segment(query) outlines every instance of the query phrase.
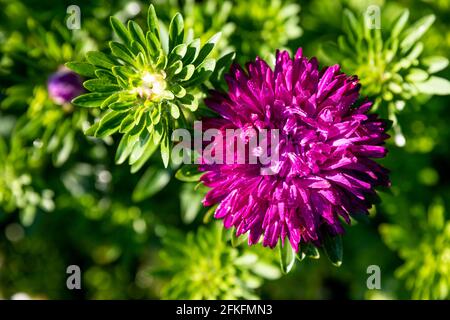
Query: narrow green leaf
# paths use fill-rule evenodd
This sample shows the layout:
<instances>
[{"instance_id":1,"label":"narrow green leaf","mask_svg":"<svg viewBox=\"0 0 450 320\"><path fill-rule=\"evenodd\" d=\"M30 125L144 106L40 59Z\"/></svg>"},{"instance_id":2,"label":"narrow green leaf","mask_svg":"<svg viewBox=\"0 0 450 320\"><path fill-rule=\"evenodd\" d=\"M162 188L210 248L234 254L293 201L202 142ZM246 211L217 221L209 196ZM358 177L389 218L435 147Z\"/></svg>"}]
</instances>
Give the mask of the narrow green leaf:
<instances>
[{"instance_id":1,"label":"narrow green leaf","mask_svg":"<svg viewBox=\"0 0 450 320\"><path fill-rule=\"evenodd\" d=\"M90 136L94 136L96 131L97 131L99 124L99 122L97 122L95 123L88 128L84 133L85 135Z\"/></svg>"},{"instance_id":2,"label":"narrow green leaf","mask_svg":"<svg viewBox=\"0 0 450 320\"><path fill-rule=\"evenodd\" d=\"M187 51L187 45L183 43L178 45L170 52L168 59L168 65L172 65L175 61L181 60L185 55Z\"/></svg>"},{"instance_id":3,"label":"narrow green leaf","mask_svg":"<svg viewBox=\"0 0 450 320\"><path fill-rule=\"evenodd\" d=\"M116 77L112 74L112 71L104 69L97 69L95 72L95 76L98 78L108 80L112 82L116 81Z\"/></svg>"},{"instance_id":4,"label":"narrow green leaf","mask_svg":"<svg viewBox=\"0 0 450 320\"><path fill-rule=\"evenodd\" d=\"M449 60L445 57L439 56L431 56L423 59L422 62L428 69L427 70L428 73L435 73L445 69L448 65L449 64Z\"/></svg>"},{"instance_id":5,"label":"narrow green leaf","mask_svg":"<svg viewBox=\"0 0 450 320\"><path fill-rule=\"evenodd\" d=\"M148 11L147 20L148 27L150 32L155 35L158 40L159 38L159 25L157 16L153 5L151 4L149 7Z\"/></svg>"},{"instance_id":6,"label":"narrow green leaf","mask_svg":"<svg viewBox=\"0 0 450 320\"><path fill-rule=\"evenodd\" d=\"M123 42L123 43L128 44L131 42L131 37L128 31L120 20L113 16L110 17L110 22L111 26L115 33Z\"/></svg>"},{"instance_id":7,"label":"narrow green leaf","mask_svg":"<svg viewBox=\"0 0 450 320\"><path fill-rule=\"evenodd\" d=\"M182 15L178 12L172 19L170 24L169 27L169 52L170 52L178 45L182 43L183 43L184 37L184 23Z\"/></svg>"},{"instance_id":8,"label":"narrow green leaf","mask_svg":"<svg viewBox=\"0 0 450 320\"><path fill-rule=\"evenodd\" d=\"M91 51L86 53L86 58L88 62L98 67L106 68L107 69L111 69L116 63L113 59L106 54L98 51Z\"/></svg>"},{"instance_id":9,"label":"narrow green leaf","mask_svg":"<svg viewBox=\"0 0 450 320\"><path fill-rule=\"evenodd\" d=\"M140 26L135 22L131 20L128 23L128 29L131 35L133 40L140 44L141 44L142 48L146 46L146 39L144 34Z\"/></svg>"},{"instance_id":10,"label":"narrow green leaf","mask_svg":"<svg viewBox=\"0 0 450 320\"><path fill-rule=\"evenodd\" d=\"M186 184L182 186L182 190L180 193L180 203L181 215L182 221L186 224L192 223L198 215L202 207L201 201L203 197L200 193L196 192L191 184Z\"/></svg>"},{"instance_id":11,"label":"narrow green leaf","mask_svg":"<svg viewBox=\"0 0 450 320\"><path fill-rule=\"evenodd\" d=\"M186 81L190 79L194 73L195 71L195 66L191 64L188 65L183 67L183 68L179 74L177 75L177 79L181 81Z\"/></svg>"},{"instance_id":12,"label":"narrow green leaf","mask_svg":"<svg viewBox=\"0 0 450 320\"><path fill-rule=\"evenodd\" d=\"M110 93L88 93L79 96L72 100L72 103L77 106L91 108L100 107L102 103L105 99L109 97Z\"/></svg>"},{"instance_id":13,"label":"narrow green leaf","mask_svg":"<svg viewBox=\"0 0 450 320\"><path fill-rule=\"evenodd\" d=\"M360 25L353 12L345 8L343 12L344 16L343 23L344 29L349 36L352 40L353 42L359 36L362 30L361 31Z\"/></svg>"},{"instance_id":14,"label":"narrow green leaf","mask_svg":"<svg viewBox=\"0 0 450 320\"><path fill-rule=\"evenodd\" d=\"M313 244L307 243L302 243L300 246L300 252L306 256L307 257L313 259L318 259L320 258L320 254L318 250Z\"/></svg>"},{"instance_id":15,"label":"narrow green leaf","mask_svg":"<svg viewBox=\"0 0 450 320\"><path fill-rule=\"evenodd\" d=\"M200 64L205 60L219 40L221 36L220 32L214 35L204 44L199 53L194 63L193 63L196 67Z\"/></svg>"},{"instance_id":16,"label":"narrow green leaf","mask_svg":"<svg viewBox=\"0 0 450 320\"><path fill-rule=\"evenodd\" d=\"M170 155L170 134L167 120L165 117L161 122L163 125L163 135L161 139L161 143L160 147L161 157L163 161L165 168L167 168L169 163Z\"/></svg>"},{"instance_id":17,"label":"narrow green leaf","mask_svg":"<svg viewBox=\"0 0 450 320\"><path fill-rule=\"evenodd\" d=\"M125 161L131 153L135 144L137 139L130 139L130 137L128 134L124 134L121 139L115 155L115 163L117 164L121 164L125 162Z\"/></svg>"},{"instance_id":18,"label":"narrow green leaf","mask_svg":"<svg viewBox=\"0 0 450 320\"><path fill-rule=\"evenodd\" d=\"M149 131L147 130L143 130L139 136L137 143L135 144L130 156L129 163L131 165L132 165L138 161L143 155L148 146L152 143L151 135Z\"/></svg>"},{"instance_id":19,"label":"narrow green leaf","mask_svg":"<svg viewBox=\"0 0 450 320\"><path fill-rule=\"evenodd\" d=\"M198 55L200 51L200 47L201 43L200 44L200 39L195 39L188 44L186 52L182 60L184 65L190 64L194 62Z\"/></svg>"},{"instance_id":20,"label":"narrow green leaf","mask_svg":"<svg viewBox=\"0 0 450 320\"><path fill-rule=\"evenodd\" d=\"M158 148L158 144L154 144L153 139L150 140L152 140L145 150L143 155L140 157L138 161L137 161L131 165L131 173L135 173L141 169L148 160L154 153Z\"/></svg>"},{"instance_id":21,"label":"narrow green leaf","mask_svg":"<svg viewBox=\"0 0 450 320\"><path fill-rule=\"evenodd\" d=\"M126 111L128 110L135 105L135 102L133 101L118 101L109 105L109 108L115 111L120 112Z\"/></svg>"},{"instance_id":22,"label":"narrow green leaf","mask_svg":"<svg viewBox=\"0 0 450 320\"><path fill-rule=\"evenodd\" d=\"M404 28L409 18L409 10L405 9L399 16L393 24L393 27L391 32L391 36L392 38L396 38L399 36L401 32Z\"/></svg>"},{"instance_id":23,"label":"narrow green leaf","mask_svg":"<svg viewBox=\"0 0 450 320\"><path fill-rule=\"evenodd\" d=\"M170 113L171 115L174 119L178 119L180 116L180 110L178 106L174 103L168 102L170 109Z\"/></svg>"},{"instance_id":24,"label":"narrow green leaf","mask_svg":"<svg viewBox=\"0 0 450 320\"><path fill-rule=\"evenodd\" d=\"M183 66L182 62L178 60L170 66L167 70L167 75L170 77L172 77L181 72L183 68Z\"/></svg>"},{"instance_id":25,"label":"narrow green leaf","mask_svg":"<svg viewBox=\"0 0 450 320\"><path fill-rule=\"evenodd\" d=\"M424 94L435 95L449 95L450 93L450 83L447 79L435 76L432 76L427 80L423 82L416 82L415 85L420 92Z\"/></svg>"},{"instance_id":26,"label":"narrow green leaf","mask_svg":"<svg viewBox=\"0 0 450 320\"><path fill-rule=\"evenodd\" d=\"M223 83L224 76L229 70L232 63L236 56L235 52L230 52L217 60L214 71L210 78L211 82L217 86L219 86L222 81Z\"/></svg>"},{"instance_id":27,"label":"narrow green leaf","mask_svg":"<svg viewBox=\"0 0 450 320\"><path fill-rule=\"evenodd\" d=\"M174 84L171 89L173 93L177 98L181 98L185 96L186 95L186 91L182 86L178 84Z\"/></svg>"},{"instance_id":28,"label":"narrow green leaf","mask_svg":"<svg viewBox=\"0 0 450 320\"><path fill-rule=\"evenodd\" d=\"M191 78L187 81L183 83L183 86L186 87L195 86L200 84L207 80L212 73L213 73L215 66L215 60L213 59L206 59L205 61L196 68L194 73Z\"/></svg>"},{"instance_id":29,"label":"narrow green leaf","mask_svg":"<svg viewBox=\"0 0 450 320\"><path fill-rule=\"evenodd\" d=\"M328 234L328 232L324 233L323 247L326 254L329 259L332 263L334 265L338 267L342 264L343 252L342 239L340 235L333 237Z\"/></svg>"},{"instance_id":30,"label":"narrow green leaf","mask_svg":"<svg viewBox=\"0 0 450 320\"><path fill-rule=\"evenodd\" d=\"M112 135L114 133L118 130L122 121L125 117L127 113L118 113L114 111L110 111L100 120L97 131L95 132L95 136L101 138Z\"/></svg>"},{"instance_id":31,"label":"narrow green leaf","mask_svg":"<svg viewBox=\"0 0 450 320\"><path fill-rule=\"evenodd\" d=\"M296 254L289 241L287 240L286 240L283 247L281 242L280 240L279 245L278 244L279 250L280 264L282 272L285 274L289 273L294 265L295 261Z\"/></svg>"},{"instance_id":32,"label":"narrow green leaf","mask_svg":"<svg viewBox=\"0 0 450 320\"><path fill-rule=\"evenodd\" d=\"M68 62L64 65L68 68L82 76L87 77L95 77L95 71L96 69L92 64L84 62Z\"/></svg>"},{"instance_id":33,"label":"narrow green leaf","mask_svg":"<svg viewBox=\"0 0 450 320\"><path fill-rule=\"evenodd\" d=\"M234 229L231 229L231 242L232 246L236 248L237 247L241 245L247 238L247 237L245 234L241 235L238 237L236 234L236 228L232 228Z\"/></svg>"},{"instance_id":34,"label":"narrow green leaf","mask_svg":"<svg viewBox=\"0 0 450 320\"><path fill-rule=\"evenodd\" d=\"M122 60L132 65L135 65L135 60L133 55L130 51L126 46L122 44L117 42L111 41L109 44L113 55Z\"/></svg>"},{"instance_id":35,"label":"narrow green leaf","mask_svg":"<svg viewBox=\"0 0 450 320\"><path fill-rule=\"evenodd\" d=\"M200 177L205 173L198 171L198 166L196 165L184 165L176 172L175 176L178 180L186 182L196 182L200 180Z\"/></svg>"},{"instance_id":36,"label":"narrow green leaf","mask_svg":"<svg viewBox=\"0 0 450 320\"><path fill-rule=\"evenodd\" d=\"M112 92L117 91L121 89L117 84L114 84L107 80L103 79L92 79L85 81L83 84L86 89L92 92Z\"/></svg>"},{"instance_id":37,"label":"narrow green leaf","mask_svg":"<svg viewBox=\"0 0 450 320\"><path fill-rule=\"evenodd\" d=\"M400 43L400 47L404 53L409 49L420 39L433 23L435 20L435 15L429 15L422 18L415 23L405 31L402 42Z\"/></svg>"},{"instance_id":38,"label":"narrow green leaf","mask_svg":"<svg viewBox=\"0 0 450 320\"><path fill-rule=\"evenodd\" d=\"M167 170L159 169L155 167L150 167L144 174L138 183L132 195L133 201L138 202L142 201L152 196L160 191L169 183L170 179L170 175Z\"/></svg>"}]
</instances>

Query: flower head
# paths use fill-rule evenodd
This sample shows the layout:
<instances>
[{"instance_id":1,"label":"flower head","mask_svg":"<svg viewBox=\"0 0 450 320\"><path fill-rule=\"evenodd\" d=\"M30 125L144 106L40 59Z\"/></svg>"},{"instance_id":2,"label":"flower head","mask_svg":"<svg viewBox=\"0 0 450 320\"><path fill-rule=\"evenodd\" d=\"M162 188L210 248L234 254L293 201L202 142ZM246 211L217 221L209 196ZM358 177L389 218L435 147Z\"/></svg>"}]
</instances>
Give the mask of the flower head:
<instances>
[{"instance_id":1,"label":"flower head","mask_svg":"<svg viewBox=\"0 0 450 320\"><path fill-rule=\"evenodd\" d=\"M262 164L207 164L203 162L200 169L207 172L201 178L205 185L212 188L202 202L207 206L218 204L214 217L224 219L225 228L235 227L237 236L248 233L248 244L256 244L263 235L263 246L275 247L279 239L284 243L286 236L294 249L298 251L300 243L320 244L324 234L336 235L344 232L340 217L350 224L350 215L368 213L375 192L373 187L389 185L387 171L371 158L383 158L387 151L383 144L387 137L385 123L374 114L367 114L372 102L357 103L360 86L356 77L341 73L338 64L319 70L317 60L304 58L300 48L292 60L287 52L277 52L274 71L260 58L248 64L246 70L234 65L226 79L230 90L225 94L214 92L205 103L224 118L206 120L208 126L224 131L231 128L247 130L279 129L279 142L276 148L279 155L274 175L260 175Z\"/></svg>"},{"instance_id":2,"label":"flower head","mask_svg":"<svg viewBox=\"0 0 450 320\"><path fill-rule=\"evenodd\" d=\"M73 99L79 95L84 91L81 77L74 72L67 69L61 69L55 73L50 76L47 84L48 86L48 91L49 95L54 102L61 105L66 103L70 103L72 99Z\"/></svg>"}]
</instances>

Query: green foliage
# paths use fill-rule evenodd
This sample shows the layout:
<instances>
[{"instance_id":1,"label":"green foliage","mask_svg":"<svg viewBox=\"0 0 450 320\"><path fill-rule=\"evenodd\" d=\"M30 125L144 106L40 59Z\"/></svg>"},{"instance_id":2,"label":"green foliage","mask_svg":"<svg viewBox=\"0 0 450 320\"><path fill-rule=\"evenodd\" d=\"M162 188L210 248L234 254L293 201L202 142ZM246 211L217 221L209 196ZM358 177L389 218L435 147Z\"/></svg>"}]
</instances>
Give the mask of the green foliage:
<instances>
[{"instance_id":1,"label":"green foliage","mask_svg":"<svg viewBox=\"0 0 450 320\"><path fill-rule=\"evenodd\" d=\"M26 163L26 154L15 141L11 142L10 148L1 136L0 139L0 215L3 211L10 213L18 210L21 221L24 225L30 225L34 221L35 215L38 209L46 211L51 211L54 209L53 192L47 189L43 190L38 190L33 184L31 172L29 172Z\"/></svg>"},{"instance_id":2,"label":"green foliage","mask_svg":"<svg viewBox=\"0 0 450 320\"><path fill-rule=\"evenodd\" d=\"M47 30L32 19L27 19L27 31L24 36L20 33L12 33L1 47L4 57L0 69L4 68L5 77L1 80L8 84L5 90L6 98L0 101L0 108L16 113L20 110L26 110L17 121L14 131L14 135L22 140L23 144L31 147L29 151L32 162L37 163L41 161L46 154L51 154L53 163L57 167L63 165L77 146L77 137L88 117L87 111L76 109L70 104L62 105L53 101L47 92L47 76L61 68L67 60L75 59L94 46L91 39L85 33L78 33L72 38L61 24L55 23L51 30ZM26 74L20 72L25 66ZM10 74L15 74L11 79ZM34 50L29 50L30 46Z\"/></svg>"},{"instance_id":3,"label":"green foliage","mask_svg":"<svg viewBox=\"0 0 450 320\"><path fill-rule=\"evenodd\" d=\"M258 299L253 291L262 285L261 278L275 279L280 276L279 270L272 261L259 257L256 251L247 249L242 251L232 247L227 243L223 229L219 224L215 223L209 229L199 228L195 234L190 233L184 240L179 234L173 233L165 235L163 240L164 248L161 252L162 267L152 271L153 274L159 274L171 279L163 289L163 298L170 299Z\"/></svg>"},{"instance_id":4,"label":"green foliage","mask_svg":"<svg viewBox=\"0 0 450 320\"><path fill-rule=\"evenodd\" d=\"M236 50L238 54L238 61L242 63L252 60L258 55L265 59L271 57L277 49L281 49L286 46L289 40L296 39L302 35L302 30L299 25L299 18L300 6L296 3L290 1L280 0L263 0L259 1L238 1L230 14L230 21L241 29L231 34L231 42L236 45Z\"/></svg>"},{"instance_id":5,"label":"green foliage","mask_svg":"<svg viewBox=\"0 0 450 320\"><path fill-rule=\"evenodd\" d=\"M412 24L408 24L410 13L406 8L390 23L383 21L378 25L371 14L366 12L358 17L350 10L344 10L343 22L345 34L339 37L337 43L327 43L322 46L322 50L330 61L339 62L345 72L358 75L362 86L362 92L374 101L375 110L381 106L380 112L384 112L393 122L396 135L395 140L398 145L404 145L404 139L397 118L396 113L404 109L407 101L418 95L450 95L450 81L434 74L446 68L448 64L448 58L440 56L423 56L424 46L421 40L435 20L435 16L431 14L423 17Z\"/></svg>"},{"instance_id":6,"label":"green foliage","mask_svg":"<svg viewBox=\"0 0 450 320\"><path fill-rule=\"evenodd\" d=\"M399 255L405 262L396 272L399 278L405 278L407 288L411 290L413 299L450 299L450 221L446 221L445 208L441 199L438 199L430 206L427 213L422 213L420 221L413 221L415 224L393 225L386 224L381 226L381 233L386 244L393 250L398 251Z\"/></svg>"},{"instance_id":7,"label":"green foliage","mask_svg":"<svg viewBox=\"0 0 450 320\"><path fill-rule=\"evenodd\" d=\"M197 109L199 96L203 93L199 87L205 83L214 71L216 61L208 57L219 37L219 34L214 35L201 47L199 39L192 39L185 35L184 20L179 13L172 18L167 34L160 28L154 7L150 5L147 20L148 31L144 32L136 22L129 21L126 28L116 17L111 17L111 27L121 42L110 41L111 54L95 51L87 53L85 64L68 64L74 71L96 77L87 81L83 84L90 92L74 99L73 104L83 107L104 109L101 116L85 133L101 138L120 132L122 136L116 157L118 164L128 159L133 171L137 171L151 156L159 145L164 166L168 166L170 153L171 135L172 130L181 124L185 124L189 114Z\"/></svg>"}]
</instances>

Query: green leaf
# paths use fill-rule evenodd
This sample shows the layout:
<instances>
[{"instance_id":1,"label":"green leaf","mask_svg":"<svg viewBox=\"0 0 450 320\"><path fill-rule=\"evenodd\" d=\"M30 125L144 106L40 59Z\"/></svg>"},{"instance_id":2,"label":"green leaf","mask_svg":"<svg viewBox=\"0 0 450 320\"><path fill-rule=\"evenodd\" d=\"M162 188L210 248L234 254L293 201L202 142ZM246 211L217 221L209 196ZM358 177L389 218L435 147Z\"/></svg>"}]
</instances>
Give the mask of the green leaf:
<instances>
[{"instance_id":1,"label":"green leaf","mask_svg":"<svg viewBox=\"0 0 450 320\"><path fill-rule=\"evenodd\" d=\"M99 126L99 122L96 122L85 131L84 134L88 136L94 136Z\"/></svg>"},{"instance_id":2,"label":"green leaf","mask_svg":"<svg viewBox=\"0 0 450 320\"><path fill-rule=\"evenodd\" d=\"M266 279L273 280L280 278L282 274L278 268L271 264L260 261L256 262L251 268L252 271L256 274Z\"/></svg>"},{"instance_id":3,"label":"green leaf","mask_svg":"<svg viewBox=\"0 0 450 320\"><path fill-rule=\"evenodd\" d=\"M190 64L186 66L185 66L177 76L176 78L181 81L186 81L190 79L194 73L195 71L195 66L191 64Z\"/></svg>"},{"instance_id":4,"label":"green leaf","mask_svg":"<svg viewBox=\"0 0 450 320\"><path fill-rule=\"evenodd\" d=\"M427 71L429 73L435 73L445 69L448 65L450 61L446 58L441 56L430 56L432 57L427 57L422 60L422 63L428 68Z\"/></svg>"},{"instance_id":5,"label":"green leaf","mask_svg":"<svg viewBox=\"0 0 450 320\"><path fill-rule=\"evenodd\" d=\"M369 224L370 222L369 216L364 212L356 211L350 214L351 218L355 219L356 221L360 223Z\"/></svg>"},{"instance_id":6,"label":"green leaf","mask_svg":"<svg viewBox=\"0 0 450 320\"><path fill-rule=\"evenodd\" d=\"M72 100L72 103L77 106L91 108L100 107L102 103L105 99L109 97L110 93L88 93L79 96Z\"/></svg>"},{"instance_id":7,"label":"green leaf","mask_svg":"<svg viewBox=\"0 0 450 320\"><path fill-rule=\"evenodd\" d=\"M59 167L65 163L69 157L74 145L74 141L75 139L73 130L68 132L64 132L64 136L62 140L61 146L57 152L53 154L53 162L56 167Z\"/></svg>"},{"instance_id":8,"label":"green leaf","mask_svg":"<svg viewBox=\"0 0 450 320\"><path fill-rule=\"evenodd\" d=\"M186 94L186 90L181 86L177 84L173 84L171 89L173 93L177 98L181 98L185 96Z\"/></svg>"},{"instance_id":9,"label":"green leaf","mask_svg":"<svg viewBox=\"0 0 450 320\"><path fill-rule=\"evenodd\" d=\"M224 76L228 71L229 73L230 67L231 65L236 56L235 52L230 52L219 59L217 60L214 71L210 78L211 82L216 86L218 87L221 82L223 82Z\"/></svg>"},{"instance_id":10,"label":"green leaf","mask_svg":"<svg viewBox=\"0 0 450 320\"><path fill-rule=\"evenodd\" d=\"M118 130L122 121L125 117L127 113L118 113L114 111L110 111L100 120L97 131L95 132L95 136L101 138L112 135L114 133Z\"/></svg>"},{"instance_id":11,"label":"green leaf","mask_svg":"<svg viewBox=\"0 0 450 320\"><path fill-rule=\"evenodd\" d=\"M195 219L200 211L202 207L201 201L203 197L202 194L195 191L192 184L184 184L180 196L180 203L181 215L182 221L186 224L192 223Z\"/></svg>"},{"instance_id":12,"label":"green leaf","mask_svg":"<svg viewBox=\"0 0 450 320\"><path fill-rule=\"evenodd\" d=\"M198 55L200 51L200 39L195 39L188 44L186 52L182 60L184 65L190 64L194 62Z\"/></svg>"},{"instance_id":13,"label":"green leaf","mask_svg":"<svg viewBox=\"0 0 450 320\"><path fill-rule=\"evenodd\" d=\"M124 134L126 135L123 135L118 146L115 157L115 163L118 164L122 164L128 157L131 153L132 150L137 139L130 141L130 137L128 134Z\"/></svg>"},{"instance_id":14,"label":"green leaf","mask_svg":"<svg viewBox=\"0 0 450 320\"><path fill-rule=\"evenodd\" d=\"M98 78L107 80L112 81L116 81L116 77L113 74L111 70L101 69L97 69L95 72L95 76Z\"/></svg>"},{"instance_id":15,"label":"green leaf","mask_svg":"<svg viewBox=\"0 0 450 320\"><path fill-rule=\"evenodd\" d=\"M282 272L285 274L289 273L294 265L296 256L295 250L292 247L289 241L285 241L284 246L282 246L281 240L278 245L279 249L280 264Z\"/></svg>"},{"instance_id":16,"label":"green leaf","mask_svg":"<svg viewBox=\"0 0 450 320\"><path fill-rule=\"evenodd\" d=\"M131 20L128 23L128 28L133 40L140 44L141 44L142 48L146 46L146 39L144 34L140 26L135 22Z\"/></svg>"},{"instance_id":17,"label":"green leaf","mask_svg":"<svg viewBox=\"0 0 450 320\"><path fill-rule=\"evenodd\" d=\"M231 242L232 246L236 248L237 247L241 245L247 238L248 237L244 234L239 236L236 235L236 228L232 228L234 229L231 229Z\"/></svg>"},{"instance_id":18,"label":"green leaf","mask_svg":"<svg viewBox=\"0 0 450 320\"><path fill-rule=\"evenodd\" d=\"M329 259L332 263L334 265L338 267L342 264L343 252L342 239L340 235L333 237L328 234L328 232L324 233L323 247L326 254Z\"/></svg>"},{"instance_id":19,"label":"green leaf","mask_svg":"<svg viewBox=\"0 0 450 320\"><path fill-rule=\"evenodd\" d=\"M432 75L429 79L423 82L416 82L415 85L420 92L424 94L435 95L449 95L450 93L450 81L444 78L433 76Z\"/></svg>"},{"instance_id":20,"label":"green leaf","mask_svg":"<svg viewBox=\"0 0 450 320\"><path fill-rule=\"evenodd\" d=\"M144 130L139 136L137 143L135 143L134 147L131 153L129 161L129 164L132 165L138 161L143 155L144 154L147 147L151 147L152 141L151 137L151 133L147 130Z\"/></svg>"},{"instance_id":21,"label":"green leaf","mask_svg":"<svg viewBox=\"0 0 450 320\"><path fill-rule=\"evenodd\" d=\"M409 49L420 39L433 23L435 20L435 16L431 14L422 18L415 23L405 31L403 39L400 45L402 52L406 52Z\"/></svg>"},{"instance_id":22,"label":"green leaf","mask_svg":"<svg viewBox=\"0 0 450 320\"><path fill-rule=\"evenodd\" d=\"M348 10L349 9L344 9L343 13L344 13L343 25L346 32L350 37L353 41L361 32L361 30L358 21L352 11Z\"/></svg>"},{"instance_id":23,"label":"green leaf","mask_svg":"<svg viewBox=\"0 0 450 320\"><path fill-rule=\"evenodd\" d=\"M138 202L142 201L152 196L160 191L169 183L170 179L170 174L167 170L161 169L155 167L151 167L147 169L147 170L139 181L136 187L133 192L132 197L133 201Z\"/></svg>"},{"instance_id":24,"label":"green leaf","mask_svg":"<svg viewBox=\"0 0 450 320\"><path fill-rule=\"evenodd\" d=\"M215 60L213 59L207 59L195 69L195 71L191 78L187 81L183 83L183 87L195 86L202 83L208 79L210 75L214 72L215 64Z\"/></svg>"},{"instance_id":25,"label":"green leaf","mask_svg":"<svg viewBox=\"0 0 450 320\"><path fill-rule=\"evenodd\" d=\"M181 44L176 46L170 53L168 57L168 65L172 65L175 62L182 59L185 55L187 51L187 45L183 43Z\"/></svg>"},{"instance_id":26,"label":"green leaf","mask_svg":"<svg viewBox=\"0 0 450 320\"><path fill-rule=\"evenodd\" d=\"M117 91L121 89L117 84L114 84L107 80L103 79L92 79L85 81L83 84L86 89L92 92L112 92Z\"/></svg>"},{"instance_id":27,"label":"green leaf","mask_svg":"<svg viewBox=\"0 0 450 320\"><path fill-rule=\"evenodd\" d=\"M170 77L172 77L178 74L182 71L183 67L183 66L182 62L178 60L170 66L167 70L167 75Z\"/></svg>"},{"instance_id":28,"label":"green leaf","mask_svg":"<svg viewBox=\"0 0 450 320\"><path fill-rule=\"evenodd\" d=\"M216 210L218 206L218 204L217 204L210 207L205 214L203 218L203 223L208 223L212 220L211 219L215 213Z\"/></svg>"},{"instance_id":29,"label":"green leaf","mask_svg":"<svg viewBox=\"0 0 450 320\"><path fill-rule=\"evenodd\" d=\"M169 124L167 118L162 118L159 124L161 125L161 129L160 133L162 134L160 147L161 157L163 161L164 167L167 168L169 163L170 155L170 139ZM155 128L155 129L159 127L158 124ZM154 135L155 137L156 130L154 131Z\"/></svg>"},{"instance_id":30,"label":"green leaf","mask_svg":"<svg viewBox=\"0 0 450 320\"><path fill-rule=\"evenodd\" d=\"M157 38L159 41L159 25L157 16L153 5L151 4L149 7L148 11L147 20L148 27L150 32L156 36L156 40Z\"/></svg>"},{"instance_id":31,"label":"green leaf","mask_svg":"<svg viewBox=\"0 0 450 320\"><path fill-rule=\"evenodd\" d=\"M113 59L104 53L97 51L91 51L86 53L86 58L88 62L98 67L106 68L107 69L111 69L116 63Z\"/></svg>"},{"instance_id":32,"label":"green leaf","mask_svg":"<svg viewBox=\"0 0 450 320\"><path fill-rule=\"evenodd\" d=\"M121 133L127 133L133 128L135 121L134 113L131 113L127 115L122 122L119 131Z\"/></svg>"},{"instance_id":33,"label":"green leaf","mask_svg":"<svg viewBox=\"0 0 450 320\"><path fill-rule=\"evenodd\" d=\"M178 12L172 19L169 26L169 52L170 52L178 45L182 43L183 43L184 37L184 23L182 15Z\"/></svg>"},{"instance_id":34,"label":"green leaf","mask_svg":"<svg viewBox=\"0 0 450 320\"><path fill-rule=\"evenodd\" d=\"M111 41L110 43L110 47L113 54L113 55L122 60L134 66L136 62L133 55L130 51L126 46L122 44L117 42Z\"/></svg>"},{"instance_id":35,"label":"green leaf","mask_svg":"<svg viewBox=\"0 0 450 320\"><path fill-rule=\"evenodd\" d=\"M118 101L109 105L109 108L115 111L120 112L126 111L133 107L135 104L135 102L133 101Z\"/></svg>"},{"instance_id":36,"label":"green leaf","mask_svg":"<svg viewBox=\"0 0 450 320\"><path fill-rule=\"evenodd\" d=\"M320 254L318 250L313 244L307 243L302 243L300 246L300 253L305 255L307 257L313 259L318 259L320 258Z\"/></svg>"},{"instance_id":37,"label":"green leaf","mask_svg":"<svg viewBox=\"0 0 450 320\"><path fill-rule=\"evenodd\" d=\"M161 157L163 161L164 167L167 168L169 163L170 153L170 147L169 134L167 133L165 133L163 137L162 137L160 149L161 153Z\"/></svg>"},{"instance_id":38,"label":"green leaf","mask_svg":"<svg viewBox=\"0 0 450 320\"><path fill-rule=\"evenodd\" d=\"M401 32L404 28L409 18L409 9L408 11L407 9L402 12L393 24L393 27L391 33L391 37L393 38L397 38L400 34Z\"/></svg>"},{"instance_id":39,"label":"green leaf","mask_svg":"<svg viewBox=\"0 0 450 320\"><path fill-rule=\"evenodd\" d=\"M171 116L175 119L178 119L180 116L180 111L179 107L175 104L170 102L168 102L168 104L170 108L170 112Z\"/></svg>"},{"instance_id":40,"label":"green leaf","mask_svg":"<svg viewBox=\"0 0 450 320\"><path fill-rule=\"evenodd\" d=\"M68 68L82 76L89 77L95 77L95 72L96 68L92 64L84 62L68 62L64 65Z\"/></svg>"},{"instance_id":41,"label":"green leaf","mask_svg":"<svg viewBox=\"0 0 450 320\"><path fill-rule=\"evenodd\" d=\"M202 63L210 53L213 49L216 44L219 40L221 36L220 32L214 35L204 44L199 53L194 63L195 67L196 66Z\"/></svg>"},{"instance_id":42,"label":"green leaf","mask_svg":"<svg viewBox=\"0 0 450 320\"><path fill-rule=\"evenodd\" d=\"M131 37L128 31L125 27L120 20L113 16L110 17L110 22L111 26L115 33L125 44L129 44L131 41Z\"/></svg>"},{"instance_id":43,"label":"green leaf","mask_svg":"<svg viewBox=\"0 0 450 320\"><path fill-rule=\"evenodd\" d=\"M158 145L154 143L153 139L152 138L150 143L145 150L142 156L136 162L131 165L131 173L135 173L141 169L146 162L154 153L158 148Z\"/></svg>"},{"instance_id":44,"label":"green leaf","mask_svg":"<svg viewBox=\"0 0 450 320\"><path fill-rule=\"evenodd\" d=\"M184 165L176 172L175 177L176 178L181 181L188 182L196 182L200 180L200 177L205 173L203 172L198 171L198 166L196 165L190 164L192 165Z\"/></svg>"}]
</instances>

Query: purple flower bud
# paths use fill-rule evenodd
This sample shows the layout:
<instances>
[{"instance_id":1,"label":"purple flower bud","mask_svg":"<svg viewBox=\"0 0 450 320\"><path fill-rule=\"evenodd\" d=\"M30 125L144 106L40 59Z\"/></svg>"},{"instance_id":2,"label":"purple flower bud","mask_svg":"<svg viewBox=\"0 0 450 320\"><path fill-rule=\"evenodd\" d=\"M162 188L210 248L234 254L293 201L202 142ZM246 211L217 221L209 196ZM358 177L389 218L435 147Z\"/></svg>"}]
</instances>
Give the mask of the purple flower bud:
<instances>
[{"instance_id":1,"label":"purple flower bud","mask_svg":"<svg viewBox=\"0 0 450 320\"><path fill-rule=\"evenodd\" d=\"M82 79L79 75L74 72L67 69L60 69L55 73L50 76L48 82L48 92L50 97L55 103L60 104L70 103L71 100L81 94L84 90L82 84Z\"/></svg>"}]
</instances>

